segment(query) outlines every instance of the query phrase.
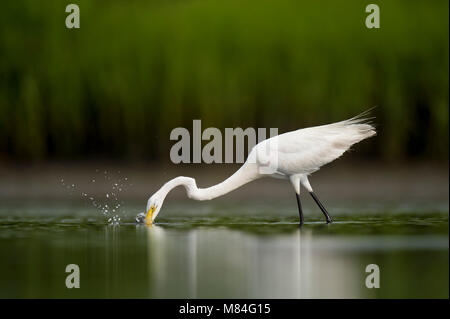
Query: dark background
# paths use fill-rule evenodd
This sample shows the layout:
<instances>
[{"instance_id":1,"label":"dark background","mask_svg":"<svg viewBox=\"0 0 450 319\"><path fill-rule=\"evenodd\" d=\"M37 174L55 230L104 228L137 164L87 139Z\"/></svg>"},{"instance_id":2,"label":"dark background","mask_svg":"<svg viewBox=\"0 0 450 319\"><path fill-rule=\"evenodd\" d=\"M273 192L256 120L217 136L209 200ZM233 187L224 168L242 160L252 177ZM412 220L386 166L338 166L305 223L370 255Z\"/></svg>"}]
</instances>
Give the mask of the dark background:
<instances>
[{"instance_id":1,"label":"dark background","mask_svg":"<svg viewBox=\"0 0 450 319\"><path fill-rule=\"evenodd\" d=\"M280 132L346 119L374 106L378 136L358 146L355 158L397 162L409 160L448 162L448 96L449 44L448 1L379 1L381 29L369 29L365 27L367 1L206 1L201 0L165 1L77 1L81 12L81 29L65 28L65 1L31 1L4 1L0 11L0 161L4 163L20 163L75 160L112 160L122 162L170 162L169 151L174 142L169 140L170 131L178 125L192 130L192 119L202 119L202 127L278 127Z\"/></svg>"}]
</instances>

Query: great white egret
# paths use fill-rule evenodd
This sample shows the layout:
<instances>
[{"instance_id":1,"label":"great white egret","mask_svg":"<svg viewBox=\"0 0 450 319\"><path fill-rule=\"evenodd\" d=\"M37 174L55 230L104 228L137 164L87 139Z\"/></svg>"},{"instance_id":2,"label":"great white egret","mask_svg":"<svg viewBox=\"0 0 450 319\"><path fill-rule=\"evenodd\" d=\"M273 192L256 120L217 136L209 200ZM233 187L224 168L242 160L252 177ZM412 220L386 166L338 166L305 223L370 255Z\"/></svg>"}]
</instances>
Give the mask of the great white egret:
<instances>
[{"instance_id":1,"label":"great white egret","mask_svg":"<svg viewBox=\"0 0 450 319\"><path fill-rule=\"evenodd\" d=\"M313 191L307 176L318 170L322 166L338 158L354 144L359 142L376 134L375 128L369 123L367 118L362 118L368 113L365 112L353 118L331 124L300 129L275 136L260 142L253 148L244 164L231 176L219 184L206 188L198 188L195 179L181 176L170 180L148 199L146 210L146 214L142 213L137 216L136 220L140 222L144 221L148 224L152 224L159 213L166 196L172 189L178 186L184 186L188 197L195 200L210 200L228 193L251 181L267 176L285 179L290 181L295 191L299 212L300 226L304 221L300 197L300 183L308 191L325 216L327 224L333 221L327 211Z\"/></svg>"}]
</instances>

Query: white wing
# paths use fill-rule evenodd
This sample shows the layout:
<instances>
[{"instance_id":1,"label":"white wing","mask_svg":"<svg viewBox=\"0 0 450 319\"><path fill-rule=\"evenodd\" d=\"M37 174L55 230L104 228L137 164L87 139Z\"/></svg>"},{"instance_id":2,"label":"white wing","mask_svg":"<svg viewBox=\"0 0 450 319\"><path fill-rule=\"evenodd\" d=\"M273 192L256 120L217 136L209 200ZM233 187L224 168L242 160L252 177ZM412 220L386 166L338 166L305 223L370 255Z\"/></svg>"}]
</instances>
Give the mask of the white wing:
<instances>
[{"instance_id":1,"label":"white wing","mask_svg":"<svg viewBox=\"0 0 450 319\"><path fill-rule=\"evenodd\" d=\"M307 128L285 133L259 143L255 148L270 148L271 157L277 156L276 160L279 173L288 175L297 174L308 174L317 170L322 166L338 158L354 144L360 141L376 134L375 129L366 119L361 119L361 115L351 119L331 124Z\"/></svg>"}]
</instances>

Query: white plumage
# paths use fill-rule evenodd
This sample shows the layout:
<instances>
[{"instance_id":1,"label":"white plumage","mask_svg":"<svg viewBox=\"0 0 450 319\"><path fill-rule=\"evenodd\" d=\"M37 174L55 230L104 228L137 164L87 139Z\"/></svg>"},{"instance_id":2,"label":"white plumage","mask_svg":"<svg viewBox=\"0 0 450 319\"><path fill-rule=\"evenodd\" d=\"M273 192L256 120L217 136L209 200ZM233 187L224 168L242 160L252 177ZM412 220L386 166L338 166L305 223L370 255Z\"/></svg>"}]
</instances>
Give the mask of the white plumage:
<instances>
[{"instance_id":1,"label":"white plumage","mask_svg":"<svg viewBox=\"0 0 450 319\"><path fill-rule=\"evenodd\" d=\"M311 127L289 132L272 137L257 144L250 153L246 161L237 172L221 183L208 188L198 188L194 179L187 177L176 177L165 184L148 200L146 214L137 217L139 221L145 217L146 223L152 223L158 214L165 198L169 191L178 186L185 186L188 197L197 200L209 200L223 195L251 181L266 176L290 180L296 193L300 217L300 224L303 224L303 216L299 197L301 184L308 190L325 215L327 222L331 222L331 218L314 193L307 177L324 165L338 158L354 144L359 142L376 134L375 128L364 117L367 111L355 117L347 120L326 125Z\"/></svg>"}]
</instances>

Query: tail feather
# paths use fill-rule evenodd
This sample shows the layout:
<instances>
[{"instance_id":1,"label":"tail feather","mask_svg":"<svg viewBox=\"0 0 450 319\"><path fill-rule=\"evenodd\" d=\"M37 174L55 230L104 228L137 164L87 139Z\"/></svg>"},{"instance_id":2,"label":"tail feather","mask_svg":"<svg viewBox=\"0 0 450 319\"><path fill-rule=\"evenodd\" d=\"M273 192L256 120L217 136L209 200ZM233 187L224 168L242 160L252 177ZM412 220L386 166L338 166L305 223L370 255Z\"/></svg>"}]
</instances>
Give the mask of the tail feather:
<instances>
[{"instance_id":1,"label":"tail feather","mask_svg":"<svg viewBox=\"0 0 450 319\"><path fill-rule=\"evenodd\" d=\"M371 109L356 116L346 120L332 124L331 125L336 129L335 132L333 145L338 149L340 149L344 151L348 149L353 145L363 140L376 135L376 131L375 127L371 121L374 117L367 118L366 115L368 115Z\"/></svg>"},{"instance_id":2,"label":"tail feather","mask_svg":"<svg viewBox=\"0 0 450 319\"><path fill-rule=\"evenodd\" d=\"M371 111L376 107L373 107L347 120L345 120L338 123L343 123L347 122L347 124L362 124L360 123L372 124L370 121L373 119L375 119L375 117L365 117L371 113Z\"/></svg>"},{"instance_id":3,"label":"tail feather","mask_svg":"<svg viewBox=\"0 0 450 319\"><path fill-rule=\"evenodd\" d=\"M366 117L370 112L374 108L370 108L372 109L367 110L356 116L346 120L336 123L338 126L343 127L350 138L354 140L353 144L370 137L376 135L376 129L372 121L376 117Z\"/></svg>"}]
</instances>

